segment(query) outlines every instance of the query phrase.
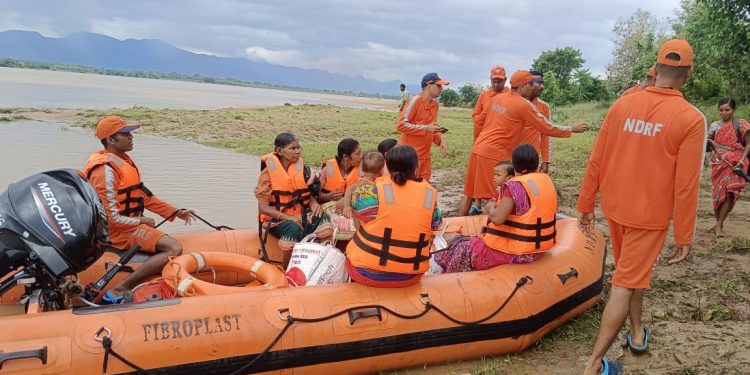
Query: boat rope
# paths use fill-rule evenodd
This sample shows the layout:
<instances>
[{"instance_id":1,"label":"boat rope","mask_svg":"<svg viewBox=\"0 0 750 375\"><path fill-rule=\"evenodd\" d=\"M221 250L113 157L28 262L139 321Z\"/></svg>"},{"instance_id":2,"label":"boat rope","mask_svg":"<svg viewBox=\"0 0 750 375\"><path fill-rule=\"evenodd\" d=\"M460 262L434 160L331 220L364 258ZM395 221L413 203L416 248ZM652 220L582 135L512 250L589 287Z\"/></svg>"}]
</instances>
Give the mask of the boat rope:
<instances>
[{"instance_id":1,"label":"boat rope","mask_svg":"<svg viewBox=\"0 0 750 375\"><path fill-rule=\"evenodd\" d=\"M420 301L424 304L425 308L420 312L413 315L407 315L399 313L383 305L364 305L351 307L331 314L326 316L315 318L310 318L294 317L290 309L287 308L279 309L279 316L282 320L286 320L286 324L279 333L269 344L265 349L249 362L231 373L231 375L237 375L246 373L250 368L269 352L272 348L295 322L306 323L313 323L325 321L361 309L372 308L384 310L397 317L403 319L417 319L425 315L432 309L452 322L459 325L475 325L480 324L499 314L515 295L517 291L531 279L529 276L523 276L517 282L514 289L509 294L501 305L494 311L483 318L471 321L464 321L451 316L430 301L428 294L420 294ZM288 314L283 317L282 314Z\"/></svg>"},{"instance_id":2,"label":"boat rope","mask_svg":"<svg viewBox=\"0 0 750 375\"><path fill-rule=\"evenodd\" d=\"M225 230L234 230L234 228L228 226L222 225L216 226L212 224L200 216L195 213L192 213L192 216L201 221L208 226L218 231ZM173 213L163 220L157 224L154 228L158 228L159 227L166 222L172 219L177 215L179 211L187 209L176 209Z\"/></svg>"},{"instance_id":3,"label":"boat rope","mask_svg":"<svg viewBox=\"0 0 750 375\"><path fill-rule=\"evenodd\" d=\"M107 369L108 365L109 355L113 356L132 368L136 370L138 374L149 374L149 372L126 359L112 349L112 342L110 336L104 336L101 341L104 349L104 354L102 372L107 374Z\"/></svg>"}]
</instances>

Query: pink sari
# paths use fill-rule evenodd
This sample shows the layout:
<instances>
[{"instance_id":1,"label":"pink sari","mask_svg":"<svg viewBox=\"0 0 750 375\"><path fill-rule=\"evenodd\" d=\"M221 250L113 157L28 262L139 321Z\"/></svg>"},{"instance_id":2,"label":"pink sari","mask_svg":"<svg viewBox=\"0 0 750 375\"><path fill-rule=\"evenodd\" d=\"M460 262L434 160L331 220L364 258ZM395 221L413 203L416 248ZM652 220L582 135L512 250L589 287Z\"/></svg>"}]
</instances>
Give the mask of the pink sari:
<instances>
[{"instance_id":1,"label":"pink sari","mask_svg":"<svg viewBox=\"0 0 750 375\"><path fill-rule=\"evenodd\" d=\"M717 147L711 160L711 173L713 206L716 210L727 198L728 193L734 195L734 203L739 197L740 193L744 188L747 183L744 178L735 173L728 163L735 164L739 160L743 153L744 149L731 122L721 124L720 128L715 132L714 139ZM740 134L744 138L750 129L750 125L745 119L739 120ZM743 171L748 169L748 161L746 157L742 164Z\"/></svg>"}]
</instances>

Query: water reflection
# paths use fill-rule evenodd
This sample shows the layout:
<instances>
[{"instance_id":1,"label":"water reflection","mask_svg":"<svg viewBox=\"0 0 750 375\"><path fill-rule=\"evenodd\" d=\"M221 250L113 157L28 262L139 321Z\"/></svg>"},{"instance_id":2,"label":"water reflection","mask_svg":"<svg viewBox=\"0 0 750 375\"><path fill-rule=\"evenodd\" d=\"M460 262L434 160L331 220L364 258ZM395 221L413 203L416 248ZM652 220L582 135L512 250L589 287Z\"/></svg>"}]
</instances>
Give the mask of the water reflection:
<instances>
[{"instance_id":1,"label":"water reflection","mask_svg":"<svg viewBox=\"0 0 750 375\"><path fill-rule=\"evenodd\" d=\"M140 168L144 182L156 194L177 207L191 208L215 225L225 225L236 228L257 226L257 204L252 190L257 181L259 170L259 158L252 156L242 155L189 142L145 135L135 133L132 155ZM90 153L101 148L91 129L73 128L63 124L31 121L0 124L0 190L4 190L9 183L38 172L60 168L82 168ZM166 223L162 228L168 232L200 231L211 229L201 223L186 227L179 219L174 223Z\"/></svg>"}]
</instances>

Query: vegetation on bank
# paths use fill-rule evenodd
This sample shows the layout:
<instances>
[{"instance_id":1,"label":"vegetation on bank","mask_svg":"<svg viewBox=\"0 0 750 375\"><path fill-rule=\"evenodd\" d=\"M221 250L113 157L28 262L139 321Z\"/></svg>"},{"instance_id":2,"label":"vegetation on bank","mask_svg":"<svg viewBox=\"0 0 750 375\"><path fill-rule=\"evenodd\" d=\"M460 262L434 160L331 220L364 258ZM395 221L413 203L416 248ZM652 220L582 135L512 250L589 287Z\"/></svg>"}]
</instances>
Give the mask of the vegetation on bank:
<instances>
[{"instance_id":1,"label":"vegetation on bank","mask_svg":"<svg viewBox=\"0 0 750 375\"><path fill-rule=\"evenodd\" d=\"M347 91L345 92L339 91L297 87L259 82L250 82L232 78L211 77L198 74L189 75L172 72L166 73L151 71L107 69L74 64L65 64L61 63L21 60L9 58L2 58L0 61L0 67L58 71L93 74L154 79L158 79L204 83L248 87L295 91L320 93L351 96L379 98L399 99L399 96L394 96Z\"/></svg>"}]
</instances>

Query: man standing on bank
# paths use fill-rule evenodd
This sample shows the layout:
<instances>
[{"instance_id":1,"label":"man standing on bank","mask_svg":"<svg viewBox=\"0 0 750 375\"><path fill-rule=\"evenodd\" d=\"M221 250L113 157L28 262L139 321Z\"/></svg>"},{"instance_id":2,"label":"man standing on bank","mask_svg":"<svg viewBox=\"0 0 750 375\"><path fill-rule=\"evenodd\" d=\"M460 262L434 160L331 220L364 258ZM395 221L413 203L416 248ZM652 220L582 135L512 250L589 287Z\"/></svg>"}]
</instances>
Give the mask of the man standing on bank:
<instances>
[{"instance_id":1,"label":"man standing on bank","mask_svg":"<svg viewBox=\"0 0 750 375\"><path fill-rule=\"evenodd\" d=\"M650 333L641 320L644 291L649 288L655 264L663 247L670 221L674 220L674 239L676 244L668 264L680 262L689 254L694 236L700 177L706 140L706 123L704 115L684 99L680 90L690 76L693 59L693 49L685 40L675 39L664 43L658 52L655 86L620 98L611 107L604 120L591 154L580 191L577 208L581 215L579 223L583 231L590 231L595 225L594 207L597 192L601 192L601 208L608 220L615 261L615 267L609 299L605 307L593 352L587 361L584 374L619 374L623 368L617 361L603 359L628 316L630 319L630 331L627 336L628 346L633 353L644 353L648 348Z\"/></svg>"},{"instance_id":2,"label":"man standing on bank","mask_svg":"<svg viewBox=\"0 0 750 375\"><path fill-rule=\"evenodd\" d=\"M409 99L407 104L401 113L397 125L397 129L400 134L399 144L411 145L417 151L419 162L418 176L429 182L431 174L431 147L433 143L440 147L444 156L448 154L447 144L440 134L448 130L436 124L439 107L437 100L443 89L449 82L440 78L437 73L428 73L423 77L421 82L422 92Z\"/></svg>"}]
</instances>

